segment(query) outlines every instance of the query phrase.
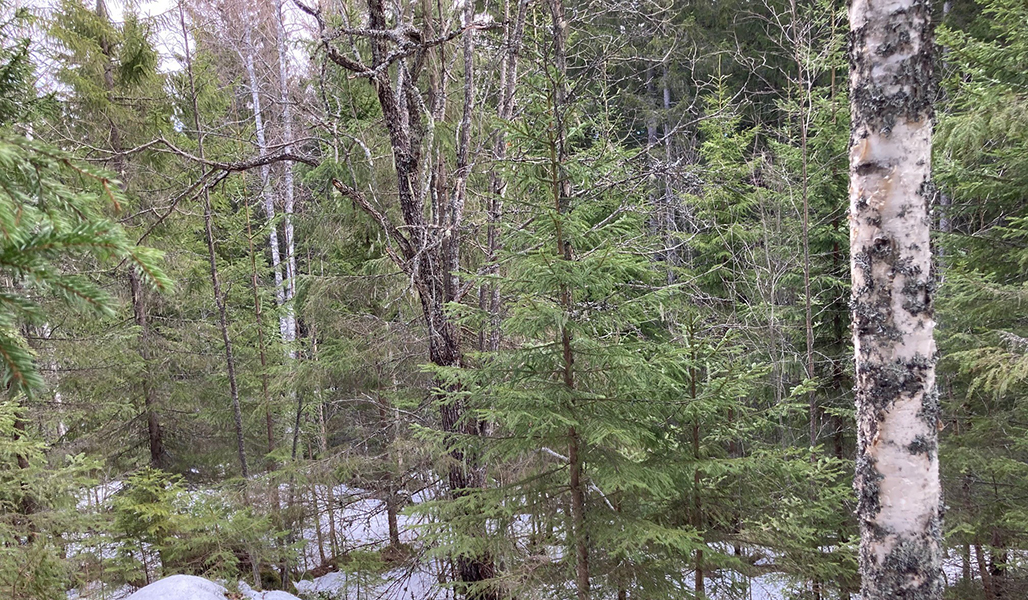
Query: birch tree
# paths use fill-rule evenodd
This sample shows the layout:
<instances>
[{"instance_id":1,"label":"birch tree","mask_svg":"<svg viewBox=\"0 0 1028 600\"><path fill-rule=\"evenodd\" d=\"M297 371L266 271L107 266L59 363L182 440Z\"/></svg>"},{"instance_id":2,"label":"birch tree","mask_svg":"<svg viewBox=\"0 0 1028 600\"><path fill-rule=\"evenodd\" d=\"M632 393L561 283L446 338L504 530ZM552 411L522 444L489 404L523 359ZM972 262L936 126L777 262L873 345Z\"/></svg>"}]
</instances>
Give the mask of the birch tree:
<instances>
[{"instance_id":1,"label":"birch tree","mask_svg":"<svg viewBox=\"0 0 1028 600\"><path fill-rule=\"evenodd\" d=\"M271 164L260 167L261 193L265 215L268 225L269 246L275 285L275 298L277 307L282 311L286 302L286 288L283 281L283 272L275 216L274 192L271 183ZM245 65L248 83L250 88L255 132L259 152L263 155L269 152L260 91L261 87L258 78L255 65L255 53L251 22L247 18L244 27L245 36L243 44L239 51ZM289 344L290 316L284 312L279 314L280 333L283 344Z\"/></svg>"},{"instance_id":2,"label":"birch tree","mask_svg":"<svg viewBox=\"0 0 1028 600\"><path fill-rule=\"evenodd\" d=\"M925 0L907 0L891 3L856 0L848 8L851 30L851 76L850 209L853 337L855 346L858 447L855 484L861 533L860 564L864 600L904 598L922 600L942 597L940 506L937 445L939 416L935 377L936 349L934 341L933 284L929 238L929 222L933 60L929 5Z\"/></svg>"}]
</instances>

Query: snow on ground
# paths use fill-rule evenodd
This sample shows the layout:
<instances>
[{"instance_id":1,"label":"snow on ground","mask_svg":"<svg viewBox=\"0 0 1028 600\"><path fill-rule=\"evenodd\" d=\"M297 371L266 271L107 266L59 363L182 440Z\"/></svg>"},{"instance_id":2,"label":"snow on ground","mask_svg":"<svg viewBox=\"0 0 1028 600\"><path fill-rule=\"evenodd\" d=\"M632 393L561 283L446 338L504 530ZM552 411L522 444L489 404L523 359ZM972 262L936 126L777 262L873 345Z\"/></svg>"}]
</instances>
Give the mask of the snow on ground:
<instances>
[{"instance_id":1,"label":"snow on ground","mask_svg":"<svg viewBox=\"0 0 1028 600\"><path fill-rule=\"evenodd\" d=\"M306 598L322 597L334 600L447 600L452 598L452 591L439 584L440 566L433 561L420 562L415 559L402 567L383 573L333 572L311 580L302 580L295 583L296 594ZM375 497L370 491L345 485L333 486L330 503L327 486L313 487L319 512L323 546L326 556L330 555L329 511L332 509L339 551L343 554L356 550L372 551L387 546L389 541L385 502ZM131 588L110 589L88 588L82 592L70 591L67 600L83 600L102 597L106 600L225 600L225 587L201 578L177 575L156 582L133 593ZM748 580L747 600L780 600L787 597L790 583L782 574L768 574ZM318 536L309 520L302 537L308 542L302 552L301 565L311 569L321 563ZM413 515L401 513L397 516L401 542L416 546L418 526L424 524L425 515ZM112 483L89 490L80 501L88 507L102 505L123 486L121 482ZM297 596L281 591L258 592L240 581L239 591L246 600L298 600ZM960 558L951 555L943 562L948 582L959 580ZM409 505L431 500L436 490L428 489L419 492L409 499ZM718 589L728 581L708 581L708 592L719 598ZM313 508L309 489L296 500ZM560 561L560 547L555 545L551 559ZM528 525L519 519L512 526L519 531Z\"/></svg>"},{"instance_id":2,"label":"snow on ground","mask_svg":"<svg viewBox=\"0 0 1028 600\"><path fill-rule=\"evenodd\" d=\"M414 564L382 574L332 572L312 580L301 580L294 584L300 596L326 595L334 600L429 600L447 598L448 590L440 587L432 564ZM332 488L335 527L342 554L359 549L370 550L387 546L389 542L388 520L385 501L373 497L367 490L343 485ZM399 513L396 518L402 544L413 544L417 537L417 526L424 523L424 516ZM303 537L308 543L304 551L304 558L308 564L317 565L320 561L317 535L312 526L303 531ZM323 537L327 537L329 532L328 489L318 485L315 489L319 498L320 520ZM412 504L428 499L428 493L422 492L409 499ZM327 552L329 544L326 539L325 544Z\"/></svg>"},{"instance_id":3,"label":"snow on ground","mask_svg":"<svg viewBox=\"0 0 1028 600\"><path fill-rule=\"evenodd\" d=\"M360 577L353 574L334 572L310 581L305 580L296 582L295 586L299 594L306 597L327 596L333 600L442 600L452 597L450 591L438 585L438 579L434 574L420 568L395 570L379 575L372 575Z\"/></svg>"},{"instance_id":4,"label":"snow on ground","mask_svg":"<svg viewBox=\"0 0 1028 600\"><path fill-rule=\"evenodd\" d=\"M438 583L439 565L415 562L382 574L372 573L332 572L312 580L301 580L294 584L298 595L305 597L327 597L333 600L441 600L452 598L452 591ZM372 496L369 491L344 485L333 486L332 495L336 531L342 553L357 549L370 550L387 546L389 542L385 502ZM747 600L781 600L786 597L789 583L787 578L778 574L768 574L748 580ZM400 513L397 518L402 543L416 543L419 525L424 525L425 516ZM314 492L318 498L323 541L328 555L329 509L327 486L316 486ZM302 558L309 566L320 563L317 535L311 523L301 535L308 542ZM509 524L517 533L527 535L530 528L528 517L524 516ZM435 490L428 488L412 496L410 505L431 500ZM553 546L547 549L552 560L559 561L563 550L562 546ZM716 592L719 582L711 579L708 590L716 598L728 596Z\"/></svg>"},{"instance_id":5,"label":"snow on ground","mask_svg":"<svg viewBox=\"0 0 1028 600\"><path fill-rule=\"evenodd\" d=\"M78 510L97 509L106 506L109 501L125 486L124 482L120 480L111 480L83 490L78 496L77 506Z\"/></svg>"},{"instance_id":6,"label":"snow on ground","mask_svg":"<svg viewBox=\"0 0 1028 600\"><path fill-rule=\"evenodd\" d=\"M332 489L332 507L337 537L343 553L355 549L389 545L387 506L384 501L373 497L369 491L341 484ZM315 486L315 490L324 545L327 553L330 543L327 539L330 529L328 490L326 486ZM401 513L396 516L401 543L409 544L415 541L416 535L415 528L424 522L424 517ZM302 537L308 542L303 557L309 565L317 566L320 562L317 534L313 527L306 527ZM427 500L429 492L422 491L412 497L409 503L414 504ZM303 502L310 502L309 496L305 496Z\"/></svg>"},{"instance_id":7,"label":"snow on ground","mask_svg":"<svg viewBox=\"0 0 1028 600\"><path fill-rule=\"evenodd\" d=\"M104 600L126 600L135 590L134 586L124 585L118 588L98 582L93 582L90 586L86 586L84 590L74 589L67 591L67 600L87 600L97 598L101 598Z\"/></svg>"},{"instance_id":8,"label":"snow on ground","mask_svg":"<svg viewBox=\"0 0 1028 600\"><path fill-rule=\"evenodd\" d=\"M282 591L256 591L244 582L240 581L238 584L238 589L243 596L249 600L299 600L295 595Z\"/></svg>"},{"instance_id":9,"label":"snow on ground","mask_svg":"<svg viewBox=\"0 0 1028 600\"><path fill-rule=\"evenodd\" d=\"M186 575L173 575L150 584L140 589L125 600L226 600L226 589L222 586L203 578Z\"/></svg>"}]
</instances>

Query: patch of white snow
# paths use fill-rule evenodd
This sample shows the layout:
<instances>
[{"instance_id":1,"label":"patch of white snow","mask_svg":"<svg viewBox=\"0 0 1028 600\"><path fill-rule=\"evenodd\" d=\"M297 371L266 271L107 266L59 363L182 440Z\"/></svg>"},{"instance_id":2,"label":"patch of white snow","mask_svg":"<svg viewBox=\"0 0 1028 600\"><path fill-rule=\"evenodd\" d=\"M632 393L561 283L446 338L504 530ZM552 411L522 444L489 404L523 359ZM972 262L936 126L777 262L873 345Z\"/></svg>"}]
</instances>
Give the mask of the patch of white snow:
<instances>
[{"instance_id":1,"label":"patch of white snow","mask_svg":"<svg viewBox=\"0 0 1028 600\"><path fill-rule=\"evenodd\" d=\"M238 584L239 591L249 600L301 600L294 595L287 592L277 590L267 591L257 591L241 580Z\"/></svg>"},{"instance_id":2,"label":"patch of white snow","mask_svg":"<svg viewBox=\"0 0 1028 600\"><path fill-rule=\"evenodd\" d=\"M130 596L125 600L226 600L226 589L222 586L203 578L186 575L174 575L155 582L142 588Z\"/></svg>"}]
</instances>

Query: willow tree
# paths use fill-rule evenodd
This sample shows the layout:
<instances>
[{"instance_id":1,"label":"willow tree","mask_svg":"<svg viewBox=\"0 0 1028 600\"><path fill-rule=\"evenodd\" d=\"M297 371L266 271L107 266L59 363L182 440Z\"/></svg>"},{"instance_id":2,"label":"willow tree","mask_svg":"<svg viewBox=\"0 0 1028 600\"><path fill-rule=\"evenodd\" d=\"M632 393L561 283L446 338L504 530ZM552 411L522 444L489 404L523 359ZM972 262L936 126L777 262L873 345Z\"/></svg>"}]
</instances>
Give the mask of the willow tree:
<instances>
[{"instance_id":1,"label":"willow tree","mask_svg":"<svg viewBox=\"0 0 1028 600\"><path fill-rule=\"evenodd\" d=\"M860 565L864 600L942 598L940 506L937 443L939 416L935 376L936 350L934 341L933 284L929 238L930 169L933 84L930 6L926 0L902 0L889 3L853 0L849 10L851 30L851 81L850 205L853 332L855 349L858 450L855 483L861 532Z\"/></svg>"}]
</instances>

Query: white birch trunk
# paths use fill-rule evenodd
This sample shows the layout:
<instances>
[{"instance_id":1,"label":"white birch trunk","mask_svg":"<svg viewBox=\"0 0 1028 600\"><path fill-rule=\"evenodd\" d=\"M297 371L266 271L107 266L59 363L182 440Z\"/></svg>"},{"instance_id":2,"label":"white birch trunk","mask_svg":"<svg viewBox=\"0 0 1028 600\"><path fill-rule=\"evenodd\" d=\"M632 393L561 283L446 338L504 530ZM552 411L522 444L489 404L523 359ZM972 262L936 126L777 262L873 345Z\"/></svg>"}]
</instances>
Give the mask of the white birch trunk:
<instances>
[{"instance_id":1,"label":"white birch trunk","mask_svg":"<svg viewBox=\"0 0 1028 600\"><path fill-rule=\"evenodd\" d=\"M287 299L285 290L277 231L277 226L274 221L276 215L273 191L270 180L270 165L263 165L260 172L263 204L266 218L269 224L269 241L275 285L275 294L276 304L280 312L279 317L280 335L283 343L288 345L290 341L287 314L284 310ZM259 152L263 156L269 153L259 91L259 86L254 63L254 51L250 25L245 28L244 54L243 59L247 72L253 107L255 130Z\"/></svg>"},{"instance_id":2,"label":"white birch trunk","mask_svg":"<svg viewBox=\"0 0 1028 600\"><path fill-rule=\"evenodd\" d=\"M850 148L850 205L853 330L855 350L858 452L855 484L861 533L860 564L864 600L895 599L926 600L942 598L940 502L937 443L939 412L935 378L936 353L932 299L933 282L929 234L932 86L932 43L927 0L853 0L850 6L852 134Z\"/></svg>"},{"instance_id":3,"label":"white birch trunk","mask_svg":"<svg viewBox=\"0 0 1028 600\"><path fill-rule=\"evenodd\" d=\"M293 222L294 204L294 178L292 162L286 161L284 165L283 182L283 222L286 256L286 277L285 284L286 306L285 310L287 347L290 357L295 358L295 349L291 348L296 339L296 320L292 301L295 295L296 265ZM284 19L283 2L279 0L276 5L277 50L279 67L279 84L280 102L282 106L283 153L291 153L293 137L292 105L289 98L288 73L288 47Z\"/></svg>"}]
</instances>

